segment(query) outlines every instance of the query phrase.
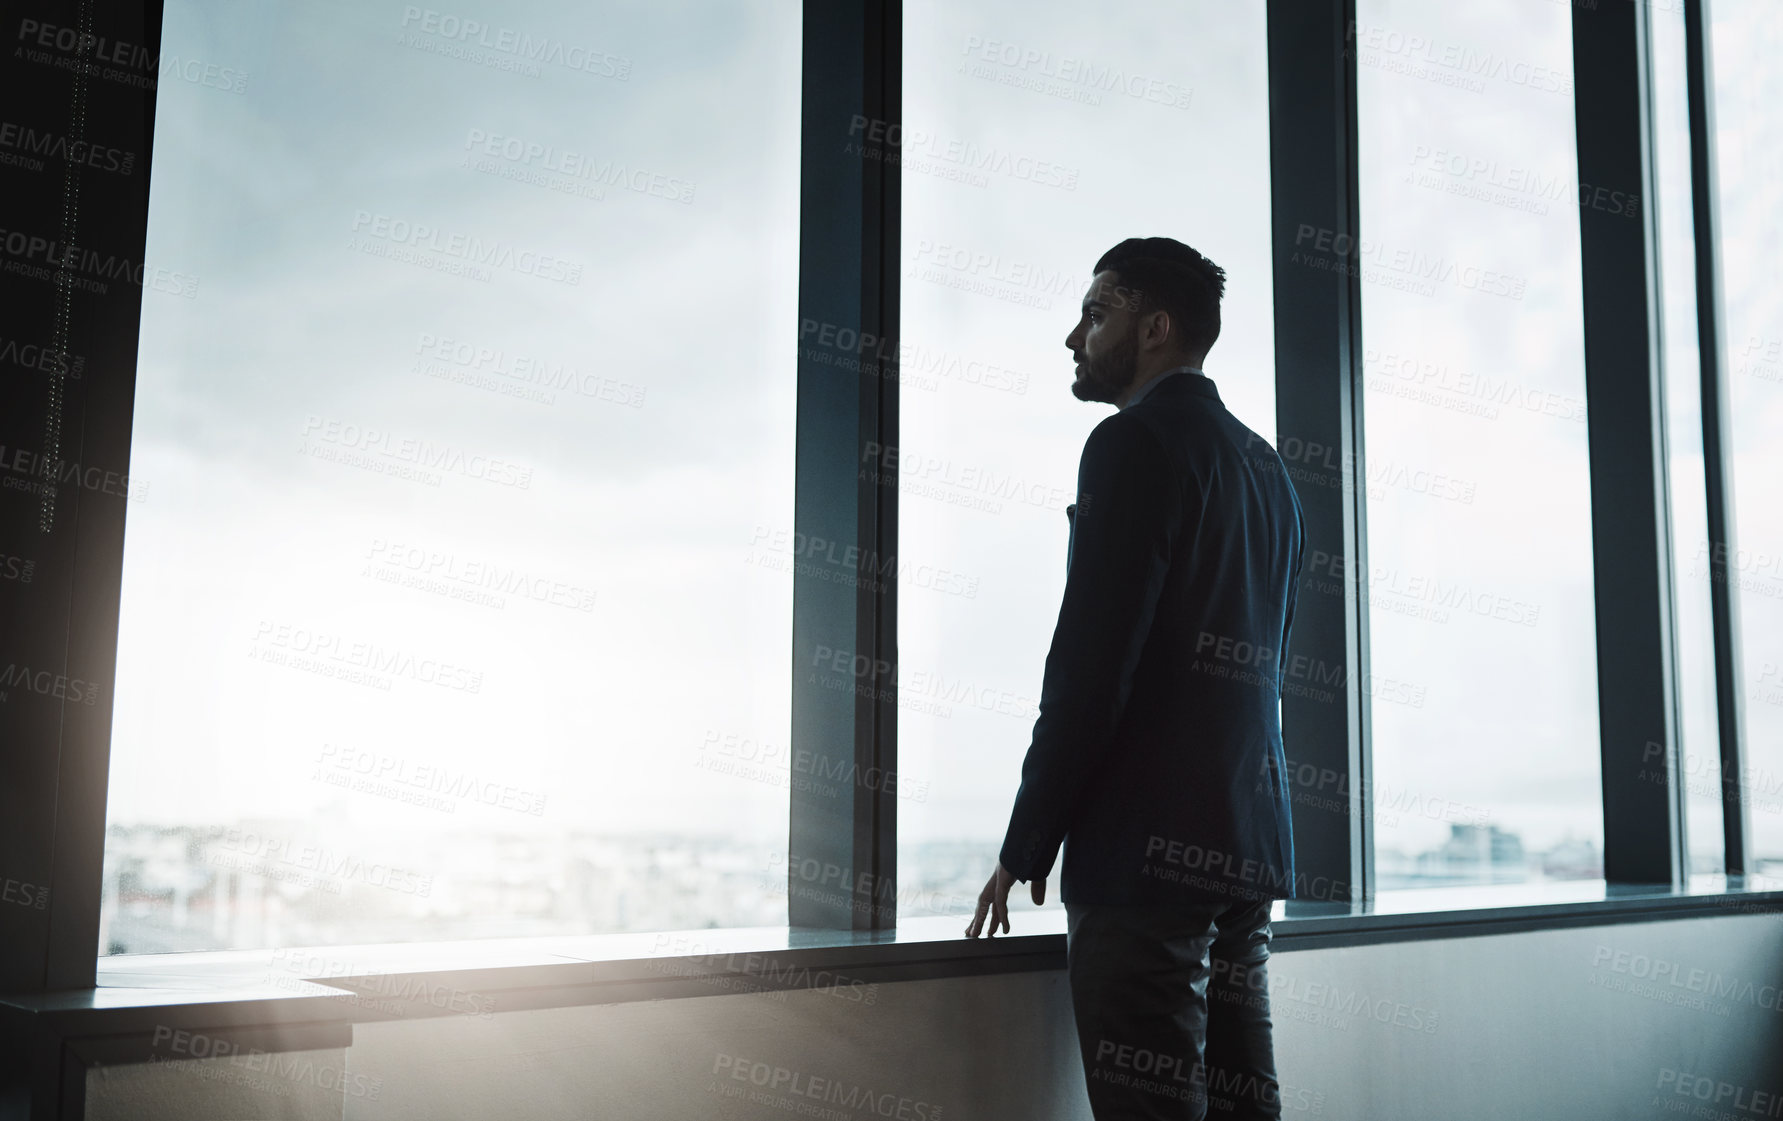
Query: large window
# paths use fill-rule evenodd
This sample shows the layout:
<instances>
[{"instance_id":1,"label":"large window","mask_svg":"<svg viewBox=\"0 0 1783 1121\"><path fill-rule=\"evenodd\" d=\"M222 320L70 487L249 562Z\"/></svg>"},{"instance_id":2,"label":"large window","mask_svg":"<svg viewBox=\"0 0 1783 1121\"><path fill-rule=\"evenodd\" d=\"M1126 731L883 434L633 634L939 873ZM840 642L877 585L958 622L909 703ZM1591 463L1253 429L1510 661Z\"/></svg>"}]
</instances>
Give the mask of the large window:
<instances>
[{"instance_id":1,"label":"large window","mask_svg":"<svg viewBox=\"0 0 1783 1121\"><path fill-rule=\"evenodd\" d=\"M199 277L193 298L145 303L130 471L149 491L128 513L101 953L784 923L795 364L800 22L799 3L481 3L443 11L395 3L172 3L166 7L164 70L214 80L163 81L158 93L148 251Z\"/></svg>"},{"instance_id":2,"label":"large window","mask_svg":"<svg viewBox=\"0 0 1783 1121\"><path fill-rule=\"evenodd\" d=\"M1486 6L1362 0L1351 39L1358 73L1362 306L1364 339L1369 609L1377 880L1380 887L1601 876L1602 833L1578 207L1582 204L1624 207L1635 222L1637 185L1581 185L1577 180L1569 6L1522 0Z\"/></svg>"},{"instance_id":3,"label":"large window","mask_svg":"<svg viewBox=\"0 0 1783 1121\"><path fill-rule=\"evenodd\" d=\"M1223 333L1206 367L1238 419L1276 440L1274 278L1319 276L1333 303L1282 315L1344 315L1339 275L1361 278L1364 454L1330 468L1365 492L1368 724L1330 734L1369 736L1376 888L1600 878L1604 847L1579 208L1635 223L1656 196L1680 710L1692 870L1723 861L1681 5L1652 4L1654 184L1579 182L1571 4L1526 0L1483 6L1363 0L1343 36L1358 79L1359 240L1310 226L1280 245L1289 192L1272 197L1270 51L1320 53L1267 30L1263 2L1149 0L1096 12L1003 0L904 0L901 45L797 0L417 5L171 0L165 12L146 256L192 282L142 307L99 941L105 953L785 924L792 836L842 854L820 874L857 880L896 843L900 916L969 911L997 852L1028 745L1065 575L1066 518L1084 438L1109 409L1076 401L1065 340L1097 256L1128 236L1172 235L1227 270ZM1777 55L1783 31L1768 0L1717 0L1714 37L1748 797L1760 871L1783 862L1783 457L1783 241ZM887 694L851 692L839 743L793 744L792 670L817 636L871 620L872 596L815 595L812 477L852 457L897 461L896 744L879 739ZM858 263L871 322L879 221L895 224L898 283L878 353L804 376L899 375L898 449L873 448L844 386L799 397L801 252L849 293ZM896 839L870 797L810 798L809 758L844 766L850 752L896 758ZM812 91L877 104L872 58L902 67L890 121L857 114L846 137L823 133ZM1317 133L1339 96L1277 80L1276 137ZM1311 541L1300 597L1355 595L1352 560ZM879 556L883 525L868 516L825 556ZM857 169L873 172L840 203L812 191ZM839 48L807 75L802 34ZM1336 395L1307 409L1339 429ZM1280 180L1325 174L1308 158Z\"/></svg>"},{"instance_id":4,"label":"large window","mask_svg":"<svg viewBox=\"0 0 1783 1121\"><path fill-rule=\"evenodd\" d=\"M1111 408L1076 401L1065 336L1073 329L1096 258L1125 237L1164 235L1192 244L1228 272L1222 333L1205 366L1226 404L1252 429L1274 439L1274 389L1269 214L1268 102L1263 4L1167 0L1096 9L995 0L906 0L903 143L900 553L910 571L951 570L952 581L899 588L899 763L924 794L899 803L899 868L905 896L969 910L997 856L1031 735L1046 657L1064 585L1067 518L1084 438Z\"/></svg>"},{"instance_id":5,"label":"large window","mask_svg":"<svg viewBox=\"0 0 1783 1121\"><path fill-rule=\"evenodd\" d=\"M1783 23L1775 4L1762 0L1715 0L1711 33L1717 121L1720 239L1724 300L1736 554L1729 565L1739 603L1745 699L1745 796L1756 863L1753 872L1783 873L1783 516L1783 323L1783 114L1783 74L1775 64L1783 45Z\"/></svg>"}]
</instances>

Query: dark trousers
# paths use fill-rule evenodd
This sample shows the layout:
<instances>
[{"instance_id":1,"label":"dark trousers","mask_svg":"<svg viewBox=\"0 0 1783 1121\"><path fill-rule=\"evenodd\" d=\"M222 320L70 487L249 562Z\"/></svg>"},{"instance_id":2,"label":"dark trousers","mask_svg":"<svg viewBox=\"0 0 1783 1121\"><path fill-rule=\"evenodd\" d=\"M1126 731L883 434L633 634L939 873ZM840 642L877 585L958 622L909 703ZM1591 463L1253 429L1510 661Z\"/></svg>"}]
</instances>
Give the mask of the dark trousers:
<instances>
[{"instance_id":1,"label":"dark trousers","mask_svg":"<svg viewBox=\"0 0 1783 1121\"><path fill-rule=\"evenodd\" d=\"M1177 1121L1277 1119L1282 1113L1274 1065L1266 967L1271 930L1269 901L1163 907L1066 905L1068 972L1090 1101L1096 1121Z\"/></svg>"}]
</instances>

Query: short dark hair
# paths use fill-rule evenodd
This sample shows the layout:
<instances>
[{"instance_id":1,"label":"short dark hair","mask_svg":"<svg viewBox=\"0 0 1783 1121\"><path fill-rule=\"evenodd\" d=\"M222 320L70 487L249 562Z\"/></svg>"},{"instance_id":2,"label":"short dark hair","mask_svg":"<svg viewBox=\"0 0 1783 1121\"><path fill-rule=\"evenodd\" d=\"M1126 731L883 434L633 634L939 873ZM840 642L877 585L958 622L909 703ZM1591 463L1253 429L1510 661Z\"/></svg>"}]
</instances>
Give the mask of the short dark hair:
<instances>
[{"instance_id":1,"label":"short dark hair","mask_svg":"<svg viewBox=\"0 0 1783 1121\"><path fill-rule=\"evenodd\" d=\"M1185 351L1202 353L1211 348L1220 333L1220 301L1224 292L1225 271L1188 245L1167 237L1128 238L1107 251L1096 263L1093 273L1114 270L1122 287L1133 290L1139 314L1161 309L1167 313Z\"/></svg>"}]
</instances>

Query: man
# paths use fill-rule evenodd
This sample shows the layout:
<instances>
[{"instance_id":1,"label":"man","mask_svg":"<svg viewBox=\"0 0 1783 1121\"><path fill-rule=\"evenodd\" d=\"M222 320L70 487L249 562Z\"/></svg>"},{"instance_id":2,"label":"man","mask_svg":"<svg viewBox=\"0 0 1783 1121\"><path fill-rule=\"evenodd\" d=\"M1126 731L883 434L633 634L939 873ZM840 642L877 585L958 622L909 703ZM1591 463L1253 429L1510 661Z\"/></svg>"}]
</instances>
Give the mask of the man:
<instances>
[{"instance_id":1,"label":"man","mask_svg":"<svg viewBox=\"0 0 1783 1121\"><path fill-rule=\"evenodd\" d=\"M1280 1117L1266 979L1271 900L1293 896L1293 853L1278 703L1302 550L1303 525L1298 499L1276 450L1227 411L1201 366L1218 333L1225 272L1190 247L1166 237L1123 240L1097 262L1079 322L1065 340L1076 361L1075 397L1117 406L1088 436L1081 458L1067 553L1067 581L1044 674L1037 720L1000 858L966 933L1008 931L1007 897L1013 883L1027 880L1038 905L1061 844L1070 987L1092 1108L1098 1120L1147 1118Z\"/></svg>"}]
</instances>

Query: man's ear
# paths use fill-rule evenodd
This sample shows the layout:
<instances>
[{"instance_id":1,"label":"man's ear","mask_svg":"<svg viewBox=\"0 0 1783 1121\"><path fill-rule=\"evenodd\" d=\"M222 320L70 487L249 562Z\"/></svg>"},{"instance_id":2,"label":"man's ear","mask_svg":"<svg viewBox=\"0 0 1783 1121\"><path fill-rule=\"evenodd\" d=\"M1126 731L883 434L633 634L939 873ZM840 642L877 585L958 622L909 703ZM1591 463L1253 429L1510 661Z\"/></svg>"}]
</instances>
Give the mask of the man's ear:
<instances>
[{"instance_id":1,"label":"man's ear","mask_svg":"<svg viewBox=\"0 0 1783 1121\"><path fill-rule=\"evenodd\" d=\"M1155 309L1144 314L1141 321L1141 344L1148 342L1160 348L1172 346L1171 327L1167 312L1162 309Z\"/></svg>"}]
</instances>

